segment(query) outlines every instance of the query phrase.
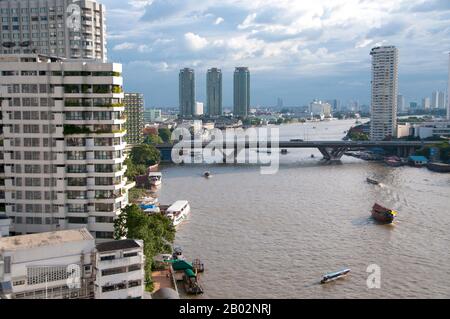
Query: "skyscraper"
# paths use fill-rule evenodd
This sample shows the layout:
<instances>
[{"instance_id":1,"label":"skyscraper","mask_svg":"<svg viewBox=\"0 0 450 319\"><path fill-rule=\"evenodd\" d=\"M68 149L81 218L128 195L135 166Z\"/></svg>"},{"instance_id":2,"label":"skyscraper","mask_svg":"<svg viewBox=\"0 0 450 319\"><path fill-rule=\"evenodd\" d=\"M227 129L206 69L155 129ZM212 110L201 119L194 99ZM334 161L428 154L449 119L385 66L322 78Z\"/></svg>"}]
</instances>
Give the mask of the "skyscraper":
<instances>
[{"instance_id":1,"label":"skyscraper","mask_svg":"<svg viewBox=\"0 0 450 319\"><path fill-rule=\"evenodd\" d=\"M449 75L448 84L448 90L447 92L449 96L447 103L447 120L450 121L450 53L449 55L449 70L448 77Z\"/></svg>"},{"instance_id":2,"label":"skyscraper","mask_svg":"<svg viewBox=\"0 0 450 319\"><path fill-rule=\"evenodd\" d=\"M398 49L393 46L383 46L381 47L376 47L371 50L372 62L371 101L371 125L370 136L371 140L382 140L387 137L396 135L397 115L398 76Z\"/></svg>"},{"instance_id":3,"label":"skyscraper","mask_svg":"<svg viewBox=\"0 0 450 319\"><path fill-rule=\"evenodd\" d=\"M106 45L105 14L104 6L93 0L74 1L70 0L42 0L38 1L20 0L1 0L0 5L0 12L2 23L0 43L0 53L7 54L36 53L68 58L96 59L106 61L107 54Z\"/></svg>"},{"instance_id":4,"label":"skyscraper","mask_svg":"<svg viewBox=\"0 0 450 319\"><path fill-rule=\"evenodd\" d=\"M125 138L128 144L139 144L143 142L144 138L143 134L144 124L144 98L143 94L139 93L125 93L124 98L125 111L126 119L125 127L127 131Z\"/></svg>"},{"instance_id":5,"label":"skyscraper","mask_svg":"<svg viewBox=\"0 0 450 319\"><path fill-rule=\"evenodd\" d=\"M440 91L438 95L438 108L441 109L445 109L446 107L446 93L442 91Z\"/></svg>"},{"instance_id":6,"label":"skyscraper","mask_svg":"<svg viewBox=\"0 0 450 319\"><path fill-rule=\"evenodd\" d=\"M433 93L432 91L431 108L433 109L437 109L439 104L438 99L439 101L439 91L434 91Z\"/></svg>"},{"instance_id":7,"label":"skyscraper","mask_svg":"<svg viewBox=\"0 0 450 319\"><path fill-rule=\"evenodd\" d=\"M185 69L180 70L179 77L179 97L180 117L190 117L194 116L195 108L195 74L193 69L187 68L183 68Z\"/></svg>"},{"instance_id":8,"label":"skyscraper","mask_svg":"<svg viewBox=\"0 0 450 319\"><path fill-rule=\"evenodd\" d=\"M430 98L428 97L426 97L422 99L422 109L430 109L431 103Z\"/></svg>"},{"instance_id":9,"label":"skyscraper","mask_svg":"<svg viewBox=\"0 0 450 319\"><path fill-rule=\"evenodd\" d=\"M397 98L397 104L398 112L405 112L406 110L406 108L405 99L403 95L398 95Z\"/></svg>"},{"instance_id":10,"label":"skyscraper","mask_svg":"<svg viewBox=\"0 0 450 319\"><path fill-rule=\"evenodd\" d=\"M2 118L4 141L0 162L4 167L4 184L3 188L6 214L13 222L12 231L15 235L86 227L97 240L113 239L114 221L128 203L128 189L134 186L126 181L124 164L125 136L122 98L122 65L113 63L98 63L94 61L66 61L59 58L51 58L34 54L20 55L0 55L0 68L3 72L0 78L0 96L1 110L10 112L10 116Z\"/></svg>"},{"instance_id":11,"label":"skyscraper","mask_svg":"<svg viewBox=\"0 0 450 319\"><path fill-rule=\"evenodd\" d=\"M234 106L233 113L235 117L247 117L250 111L250 73L248 67L236 67L234 74Z\"/></svg>"},{"instance_id":12,"label":"skyscraper","mask_svg":"<svg viewBox=\"0 0 450 319\"><path fill-rule=\"evenodd\" d=\"M220 69L216 68L212 68L207 71L207 116L218 116L222 115L222 73Z\"/></svg>"}]
</instances>

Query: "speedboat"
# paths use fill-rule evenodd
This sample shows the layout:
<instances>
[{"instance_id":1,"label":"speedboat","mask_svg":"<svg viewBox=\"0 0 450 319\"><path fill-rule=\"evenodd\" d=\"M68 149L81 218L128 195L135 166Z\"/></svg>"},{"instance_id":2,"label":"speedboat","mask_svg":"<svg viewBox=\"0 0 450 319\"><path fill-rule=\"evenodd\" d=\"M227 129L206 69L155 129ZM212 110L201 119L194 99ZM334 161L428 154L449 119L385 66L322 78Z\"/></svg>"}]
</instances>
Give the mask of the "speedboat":
<instances>
[{"instance_id":1,"label":"speedboat","mask_svg":"<svg viewBox=\"0 0 450 319\"><path fill-rule=\"evenodd\" d=\"M210 178L211 177L211 173L209 171L205 171L207 172L204 172L203 176L206 178Z\"/></svg>"},{"instance_id":2,"label":"speedboat","mask_svg":"<svg viewBox=\"0 0 450 319\"><path fill-rule=\"evenodd\" d=\"M350 271L350 269L345 269L340 271L332 273L327 273L329 274L324 275L320 283L323 284L339 279L344 277L347 276Z\"/></svg>"},{"instance_id":3,"label":"speedboat","mask_svg":"<svg viewBox=\"0 0 450 319\"><path fill-rule=\"evenodd\" d=\"M281 155L282 154L284 155L288 153L288 150L286 149L282 149L281 151Z\"/></svg>"},{"instance_id":4,"label":"speedboat","mask_svg":"<svg viewBox=\"0 0 450 319\"><path fill-rule=\"evenodd\" d=\"M375 185L379 185L381 183L373 179L369 178L367 178L366 181L371 184Z\"/></svg>"}]
</instances>

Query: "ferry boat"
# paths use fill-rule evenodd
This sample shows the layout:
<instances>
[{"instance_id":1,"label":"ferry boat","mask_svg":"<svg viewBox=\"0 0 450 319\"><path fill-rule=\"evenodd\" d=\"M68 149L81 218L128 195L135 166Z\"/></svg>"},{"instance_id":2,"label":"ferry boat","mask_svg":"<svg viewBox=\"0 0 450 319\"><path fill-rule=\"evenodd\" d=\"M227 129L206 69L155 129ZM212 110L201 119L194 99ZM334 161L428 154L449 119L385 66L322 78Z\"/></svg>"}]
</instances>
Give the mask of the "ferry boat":
<instances>
[{"instance_id":1,"label":"ferry boat","mask_svg":"<svg viewBox=\"0 0 450 319\"><path fill-rule=\"evenodd\" d=\"M178 226L181 222L185 220L190 213L190 206L188 201L184 200L179 200L181 201L177 201L169 207L168 207L166 211L166 215L172 222L174 226Z\"/></svg>"},{"instance_id":2,"label":"ferry boat","mask_svg":"<svg viewBox=\"0 0 450 319\"><path fill-rule=\"evenodd\" d=\"M398 213L395 211L382 206L378 204L375 204L372 209L372 217L377 221L381 223L389 224L393 222Z\"/></svg>"},{"instance_id":3,"label":"ferry boat","mask_svg":"<svg viewBox=\"0 0 450 319\"><path fill-rule=\"evenodd\" d=\"M156 186L161 185L162 181L162 173L160 172L149 172L148 177L151 185Z\"/></svg>"},{"instance_id":4,"label":"ferry boat","mask_svg":"<svg viewBox=\"0 0 450 319\"><path fill-rule=\"evenodd\" d=\"M324 275L320 283L323 284L339 279L344 277L348 275L351 270L349 269L345 269L337 272L331 273Z\"/></svg>"}]
</instances>

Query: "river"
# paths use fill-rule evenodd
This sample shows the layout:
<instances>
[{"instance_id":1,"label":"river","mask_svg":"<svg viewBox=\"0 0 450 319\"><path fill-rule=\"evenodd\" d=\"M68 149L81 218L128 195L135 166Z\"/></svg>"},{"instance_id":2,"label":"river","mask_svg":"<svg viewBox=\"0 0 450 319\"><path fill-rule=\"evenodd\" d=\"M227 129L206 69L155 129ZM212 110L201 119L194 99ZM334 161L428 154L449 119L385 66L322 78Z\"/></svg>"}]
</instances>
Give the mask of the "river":
<instances>
[{"instance_id":1,"label":"river","mask_svg":"<svg viewBox=\"0 0 450 319\"><path fill-rule=\"evenodd\" d=\"M200 279L205 291L201 298L450 298L450 176L431 172L424 168L401 167L397 168L387 167L380 163L367 162L344 156L341 164L327 165L320 163L320 154L316 149L289 150L288 155L280 155L280 169L276 175L262 175L258 165L167 165L162 167L163 183L159 196L161 203L170 203L179 199L189 200L191 207L191 216L177 229L176 244L182 247L188 259L200 258L204 262L206 270ZM312 140L339 140L355 121L343 120L329 122L283 125L279 127L281 140L297 138ZM377 225L370 219L370 210L375 201L399 211L398 218L394 225ZM352 271L347 278L325 285L318 284L323 274L349 267ZM369 275L367 266L377 264L381 271L381 287L369 289L366 282ZM383 182L381 186L370 185L365 181L368 176ZM201 176L205 170L210 170L214 177L206 179Z\"/></svg>"}]
</instances>

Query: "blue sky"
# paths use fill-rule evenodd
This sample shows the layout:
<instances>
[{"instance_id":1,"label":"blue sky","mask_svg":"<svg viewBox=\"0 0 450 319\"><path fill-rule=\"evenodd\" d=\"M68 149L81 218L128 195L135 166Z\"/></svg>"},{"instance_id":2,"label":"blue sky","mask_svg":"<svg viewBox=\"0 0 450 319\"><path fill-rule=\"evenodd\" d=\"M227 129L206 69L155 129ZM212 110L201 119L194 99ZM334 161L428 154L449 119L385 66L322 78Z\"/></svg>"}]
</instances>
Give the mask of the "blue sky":
<instances>
[{"instance_id":1,"label":"blue sky","mask_svg":"<svg viewBox=\"0 0 450 319\"><path fill-rule=\"evenodd\" d=\"M338 98L344 103L352 98L368 104L370 97L370 49L377 45L396 45L400 51L400 91L408 100L419 100L425 96L430 96L434 89L446 90L448 75L448 53L450 49L450 0L223 0L97 0L107 6L108 60L123 63L126 90L143 92L146 97L146 107L178 106L178 72L181 67L193 67L196 71L197 100L205 101L205 72L210 67L219 67L223 69L224 106L232 106L232 73L235 66L249 66L252 78L252 106L275 105L277 97L283 98L285 105L304 105L315 98L329 99Z\"/></svg>"}]
</instances>

